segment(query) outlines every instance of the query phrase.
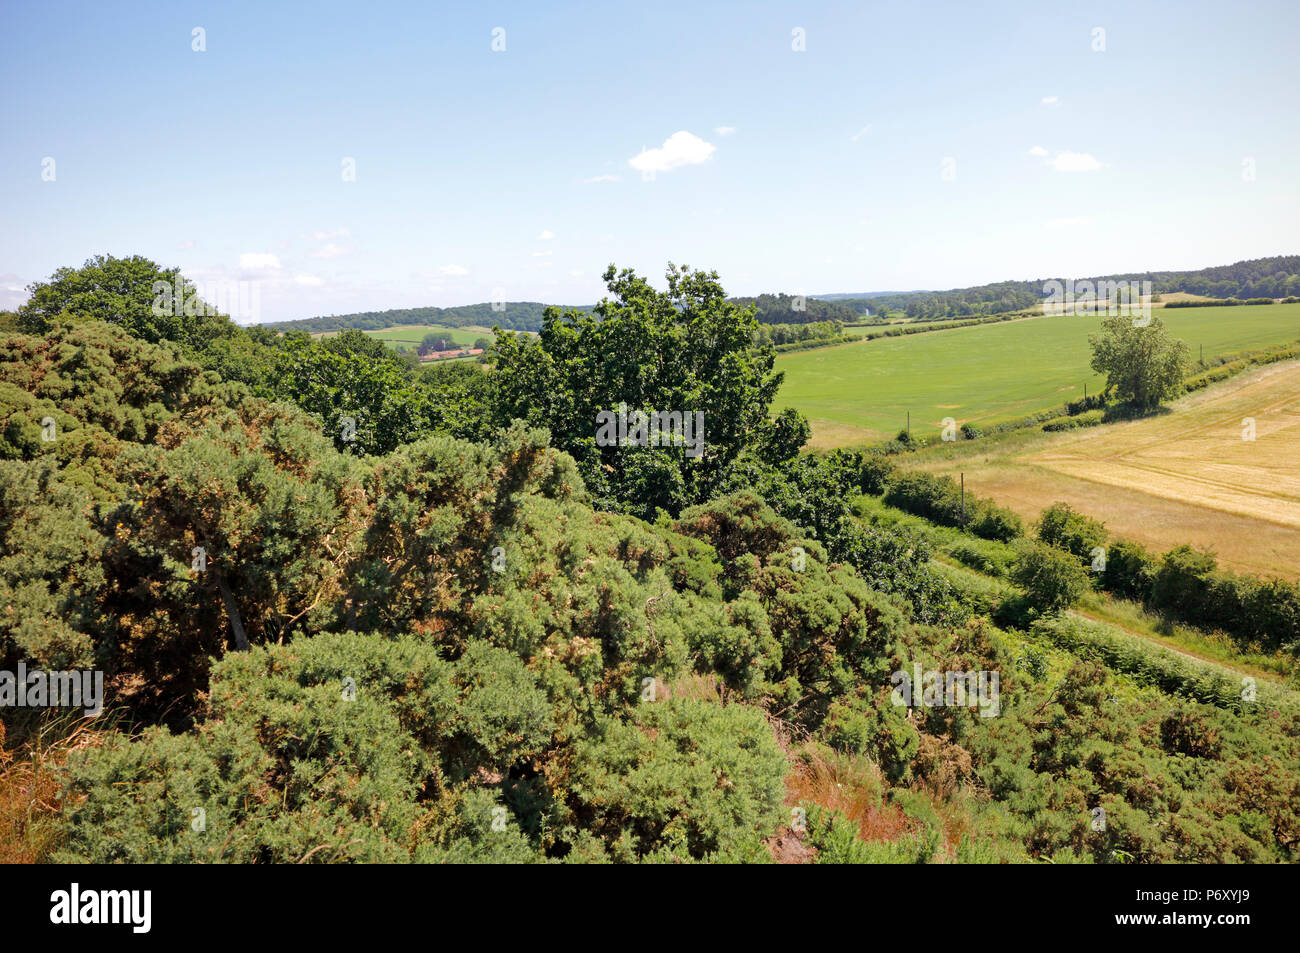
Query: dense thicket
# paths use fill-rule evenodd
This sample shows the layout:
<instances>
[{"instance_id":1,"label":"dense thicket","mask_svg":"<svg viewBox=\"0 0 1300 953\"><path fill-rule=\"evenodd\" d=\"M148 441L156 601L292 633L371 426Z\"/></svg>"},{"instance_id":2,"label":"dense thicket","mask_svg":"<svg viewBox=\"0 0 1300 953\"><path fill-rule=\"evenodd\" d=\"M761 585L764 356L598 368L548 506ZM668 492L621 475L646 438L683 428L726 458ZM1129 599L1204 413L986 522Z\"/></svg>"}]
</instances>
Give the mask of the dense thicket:
<instances>
[{"instance_id":1,"label":"dense thicket","mask_svg":"<svg viewBox=\"0 0 1300 953\"><path fill-rule=\"evenodd\" d=\"M298 334L264 341L218 325L218 348L183 325L153 325L98 274L68 303L82 276L62 274L23 330L0 332L0 666L101 667L122 725L66 757L52 858L70 861L667 861L768 859L767 839L806 802L810 840L826 860L1295 860L1300 722L1293 711L1174 698L1117 681L1100 668L1051 656L1055 628L1009 637L932 568L921 538L854 518L853 495L906 482L877 456L800 454L809 425L792 410L771 416L771 350L753 347L754 317L727 300L713 275L676 269L661 293L630 272L611 272L600 318L552 312L536 342L505 336L497 370L448 369L417 377L359 333L316 344ZM615 403L706 411L706 452L689 458L682 447L594 446L594 412ZM969 705L896 704L892 672L923 670L1000 674L995 717ZM845 779L877 776L873 810L898 817L898 836L866 846L831 797L799 792L820 763ZM951 507L951 488L938 482L914 488L918 506ZM1017 536L1020 530L988 507L990 536ZM1077 549L1065 518L1052 541ZM1102 831L1091 825L1097 806L1111 819ZM95 268L138 270L114 258Z\"/></svg>"}]
</instances>

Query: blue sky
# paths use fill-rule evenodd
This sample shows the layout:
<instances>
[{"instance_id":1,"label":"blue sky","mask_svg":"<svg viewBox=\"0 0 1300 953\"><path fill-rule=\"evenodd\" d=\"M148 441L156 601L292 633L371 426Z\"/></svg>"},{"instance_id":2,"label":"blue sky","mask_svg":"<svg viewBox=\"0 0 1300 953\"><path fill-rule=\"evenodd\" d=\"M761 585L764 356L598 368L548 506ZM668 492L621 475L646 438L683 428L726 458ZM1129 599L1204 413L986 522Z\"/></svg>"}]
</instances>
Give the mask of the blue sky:
<instances>
[{"instance_id":1,"label":"blue sky","mask_svg":"<svg viewBox=\"0 0 1300 953\"><path fill-rule=\"evenodd\" d=\"M0 40L0 308L23 301L25 284L99 253L146 255L203 282L259 281L261 320L506 298L584 304L602 296L601 272L611 261L660 278L668 260L717 270L730 293L896 290L1144 269L1192 268L1300 250L1299 3L1109 3L533 3L210 3L32 3L6 6ZM203 28L206 51L194 52L194 28ZM355 159L355 181L344 181L343 160ZM499 26L506 49L491 48Z\"/></svg>"}]
</instances>

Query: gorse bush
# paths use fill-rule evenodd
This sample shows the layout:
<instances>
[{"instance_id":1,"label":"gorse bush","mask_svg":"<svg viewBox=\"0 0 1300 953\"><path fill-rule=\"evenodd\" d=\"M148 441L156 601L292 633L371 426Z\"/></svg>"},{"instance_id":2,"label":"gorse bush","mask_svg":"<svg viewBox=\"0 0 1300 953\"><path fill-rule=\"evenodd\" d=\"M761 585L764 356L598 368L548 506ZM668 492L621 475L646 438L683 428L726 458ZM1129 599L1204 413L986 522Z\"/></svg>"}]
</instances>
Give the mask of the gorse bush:
<instances>
[{"instance_id":1,"label":"gorse bush","mask_svg":"<svg viewBox=\"0 0 1300 953\"><path fill-rule=\"evenodd\" d=\"M96 368L120 403L86 399L54 361L0 363L0 374L47 393L48 411L68 419L56 441L15 446L1 466L0 531L21 556L0 564L6 589L28 612L5 629L4 658L104 666L115 688L112 703L147 721L165 713L173 728L150 728L134 741L118 734L69 762L65 858L88 860L670 859L753 859L778 818L784 760L761 711L650 695L695 670L716 675L740 702L768 704L789 722L816 732L839 696L884 680L908 623L897 603L871 590L850 565L829 564L824 546L752 492L710 501L658 526L593 510L572 459L548 447L544 435L515 425L490 445L426 436L380 456L345 453L301 412L262 400L112 329L88 324L53 331L47 345ZM178 385L166 396L140 389L119 367L141 358L169 366ZM834 496L846 462L795 477ZM6 346L25 354L36 342L14 338ZM191 827L200 809L209 837Z\"/></svg>"},{"instance_id":2,"label":"gorse bush","mask_svg":"<svg viewBox=\"0 0 1300 953\"><path fill-rule=\"evenodd\" d=\"M475 642L454 663L424 640L349 633L301 640L292 647L269 646L230 656L216 666L202 733L178 737L156 728L134 743L116 735L107 746L73 756L66 794L75 801L61 861L251 861L540 860L579 851L580 859L752 859L762 850L761 837L775 825L782 793L783 757L762 714L746 707L671 700L637 706L622 717L600 717L595 730L573 737L535 674L513 652Z\"/></svg>"},{"instance_id":3,"label":"gorse bush","mask_svg":"<svg viewBox=\"0 0 1300 953\"><path fill-rule=\"evenodd\" d=\"M138 299L156 265L112 259L58 280L0 336L0 666L100 667L124 731L106 723L50 755L0 753L0 792L24 858L84 862L624 862L763 861L792 836L790 803L809 808L801 848L825 862L1104 860L1122 853L1144 860L1294 860L1297 730L1284 693L1260 687L1272 710L1231 702L1221 678L1051 620L1026 635L999 631L987 621L1010 586L930 558L934 551L1009 575L1009 545L1024 533L1014 514L959 491L950 479L903 473L882 453L802 453L809 425L797 412L767 413L776 384L767 349L753 347L752 316L726 300L712 275L678 269L665 296L628 272L610 272L612 297L593 318L550 313L540 341L504 340L499 368L411 369L360 333L314 342L221 323L152 322ZM590 412L608 401L706 408L709 451L693 460L674 447L595 447ZM1231 582L1203 558L1152 559L1114 543L1108 567L1137 589L1205 608ZM965 705L895 704L892 673L912 670L1000 674L997 718ZM1053 605L1085 574L1078 555L1034 542L1022 582ZM1270 632L1285 631L1293 605L1284 584L1241 585L1233 609ZM1061 663L1060 646L1170 693L1123 710L1101 669ZM908 516L864 522L862 491L891 497L951 530ZM1090 524L1058 510L1045 537L1076 550L1092 539ZM1101 804L1113 821L1104 837L1088 831L1088 809ZM12 807L24 786L40 792L25 820ZM817 771L785 752L821 750ZM1027 640L1053 643L1051 658L1023 650Z\"/></svg>"}]
</instances>

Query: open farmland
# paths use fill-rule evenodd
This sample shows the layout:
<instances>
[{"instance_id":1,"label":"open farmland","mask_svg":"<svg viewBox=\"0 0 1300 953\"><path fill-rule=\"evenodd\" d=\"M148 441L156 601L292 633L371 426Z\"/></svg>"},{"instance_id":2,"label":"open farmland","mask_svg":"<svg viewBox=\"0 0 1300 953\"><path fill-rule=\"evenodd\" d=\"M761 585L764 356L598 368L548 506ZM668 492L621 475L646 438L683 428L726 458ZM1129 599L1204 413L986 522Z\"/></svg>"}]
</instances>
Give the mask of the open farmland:
<instances>
[{"instance_id":1,"label":"open farmland","mask_svg":"<svg viewBox=\"0 0 1300 953\"><path fill-rule=\"evenodd\" d=\"M1050 409L1103 387L1104 379L1091 371L1088 335L1100 327L1100 316L1052 316L852 343L829 348L793 352L777 357L777 368L786 373L775 407L794 406L807 415L813 426L813 447L851 445L890 437L906 425L909 410L913 431L938 428L945 417L987 425ZM1158 310L1158 314L1174 335L1188 342L1195 360L1203 346L1205 358L1292 341L1300 337L1300 304L1269 305Z\"/></svg>"},{"instance_id":2,"label":"open farmland","mask_svg":"<svg viewBox=\"0 0 1300 953\"><path fill-rule=\"evenodd\" d=\"M1030 521L1055 500L1064 500L1082 512L1104 521L1112 532L1161 552L1183 543L1216 551L1225 568L1300 579L1300 362L1289 362L1261 368L1176 401L1167 415L1065 434L1044 434L981 454L978 444L957 445L961 449L937 448L921 466L953 475L963 471L968 489L1008 506ZM1244 439L1243 420L1255 421L1254 440Z\"/></svg>"},{"instance_id":3,"label":"open farmland","mask_svg":"<svg viewBox=\"0 0 1300 953\"><path fill-rule=\"evenodd\" d=\"M391 347L403 346L411 350L418 346L425 335L433 333L449 338L458 346L468 346L480 338L490 338L494 336L491 329L473 326L455 328L437 325L407 325L375 330L367 330L362 333L378 338ZM328 337L339 332L326 332L316 337Z\"/></svg>"}]
</instances>

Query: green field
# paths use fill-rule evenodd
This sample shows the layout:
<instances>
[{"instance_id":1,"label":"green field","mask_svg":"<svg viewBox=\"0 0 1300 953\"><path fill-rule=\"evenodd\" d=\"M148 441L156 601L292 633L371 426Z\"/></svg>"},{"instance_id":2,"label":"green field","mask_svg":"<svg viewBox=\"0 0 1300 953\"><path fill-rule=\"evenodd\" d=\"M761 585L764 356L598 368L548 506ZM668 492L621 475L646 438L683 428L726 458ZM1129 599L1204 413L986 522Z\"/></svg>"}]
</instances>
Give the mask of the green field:
<instances>
[{"instance_id":1,"label":"green field","mask_svg":"<svg viewBox=\"0 0 1300 953\"><path fill-rule=\"evenodd\" d=\"M1101 318L1089 316L1051 316L851 343L829 348L793 352L777 357L776 367L786 374L774 408L793 406L808 416L814 431L814 447L846 445L890 437L906 425L909 410L914 431L940 427L945 417L987 425L1050 409L1102 387L1105 379L1091 371L1088 335L1098 329ZM1188 342L1195 362L1203 345L1205 358L1288 342L1300 339L1300 304L1155 310L1174 335Z\"/></svg>"},{"instance_id":2,"label":"green field","mask_svg":"<svg viewBox=\"0 0 1300 953\"><path fill-rule=\"evenodd\" d=\"M468 346L480 338L493 338L493 333L490 329L474 326L453 328L437 325L409 325L377 330L368 330L363 333L381 339L391 347L404 346L412 351L427 333L435 333L450 338L457 346ZM336 332L329 332L321 336L327 337Z\"/></svg>"}]
</instances>

